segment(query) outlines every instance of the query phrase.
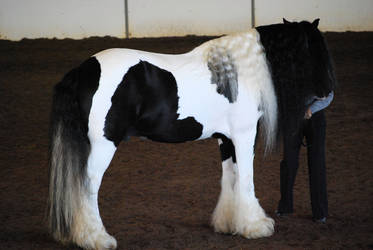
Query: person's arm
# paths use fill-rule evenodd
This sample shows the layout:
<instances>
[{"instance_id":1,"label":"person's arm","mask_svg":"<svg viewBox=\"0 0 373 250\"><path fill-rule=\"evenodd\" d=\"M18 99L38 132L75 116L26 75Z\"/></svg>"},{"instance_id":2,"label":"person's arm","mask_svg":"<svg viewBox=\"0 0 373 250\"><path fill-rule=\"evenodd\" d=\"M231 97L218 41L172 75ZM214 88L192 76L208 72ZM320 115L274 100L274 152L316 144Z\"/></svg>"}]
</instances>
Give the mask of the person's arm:
<instances>
[{"instance_id":1,"label":"person's arm","mask_svg":"<svg viewBox=\"0 0 373 250\"><path fill-rule=\"evenodd\" d=\"M334 93L332 90L327 97L321 98L316 98L306 110L305 119L307 119L311 118L312 114L313 114L321 110L327 108L325 107L329 106L334 97Z\"/></svg>"},{"instance_id":2,"label":"person's arm","mask_svg":"<svg viewBox=\"0 0 373 250\"><path fill-rule=\"evenodd\" d=\"M319 98L314 101L309 108L312 113L313 114L323 109L324 109L329 106L334 97L334 93L332 90L327 97L323 98Z\"/></svg>"}]
</instances>

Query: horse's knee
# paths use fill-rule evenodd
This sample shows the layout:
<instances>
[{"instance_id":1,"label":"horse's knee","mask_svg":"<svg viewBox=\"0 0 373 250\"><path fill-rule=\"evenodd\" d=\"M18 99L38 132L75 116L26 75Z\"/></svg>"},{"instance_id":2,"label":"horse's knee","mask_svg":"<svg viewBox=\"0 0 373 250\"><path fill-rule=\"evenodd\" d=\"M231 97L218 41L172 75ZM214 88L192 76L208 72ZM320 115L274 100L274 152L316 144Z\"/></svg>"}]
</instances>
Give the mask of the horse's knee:
<instances>
[{"instance_id":1,"label":"horse's knee","mask_svg":"<svg viewBox=\"0 0 373 250\"><path fill-rule=\"evenodd\" d=\"M223 171L221 185L222 185L222 189L227 188L233 190L236 182L236 165L231 161L233 160L229 159L222 163L222 173Z\"/></svg>"},{"instance_id":2,"label":"horse's knee","mask_svg":"<svg viewBox=\"0 0 373 250\"><path fill-rule=\"evenodd\" d=\"M88 163L87 170L87 176L91 181L93 186L99 186L101 182L102 177L104 173L109 166L116 149L115 145L110 141L103 138L99 140L91 140L91 150L89 155L87 165Z\"/></svg>"}]
</instances>

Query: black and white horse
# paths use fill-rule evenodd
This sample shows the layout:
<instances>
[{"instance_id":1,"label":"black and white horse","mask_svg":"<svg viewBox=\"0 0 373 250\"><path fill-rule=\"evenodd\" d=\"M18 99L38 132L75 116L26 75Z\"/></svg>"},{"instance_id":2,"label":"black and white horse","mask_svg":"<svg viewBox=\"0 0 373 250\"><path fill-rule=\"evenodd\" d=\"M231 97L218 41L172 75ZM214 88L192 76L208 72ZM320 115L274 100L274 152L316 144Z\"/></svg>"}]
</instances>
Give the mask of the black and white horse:
<instances>
[{"instance_id":1,"label":"black and white horse","mask_svg":"<svg viewBox=\"0 0 373 250\"><path fill-rule=\"evenodd\" d=\"M186 54L174 55L159 54L127 49L111 49L99 52L71 71L55 87L51 118L49 212L49 224L51 232L56 239L63 242L72 242L87 249L107 249L116 247L116 240L106 232L100 217L97 199L102 178L120 142L132 136L138 136L161 142L182 142L213 137L218 139L222 157L222 176L220 196L212 217L212 224L216 232L239 234L247 238L257 238L273 235L274 221L266 215L255 196L253 176L254 145L259 120L267 150L271 149L281 128L296 128L303 118L305 98L310 95L326 96L334 87L334 74L327 48L318 27L318 19L311 23L307 22L278 24L260 27L238 34L226 36L209 41Z\"/></svg>"}]
</instances>

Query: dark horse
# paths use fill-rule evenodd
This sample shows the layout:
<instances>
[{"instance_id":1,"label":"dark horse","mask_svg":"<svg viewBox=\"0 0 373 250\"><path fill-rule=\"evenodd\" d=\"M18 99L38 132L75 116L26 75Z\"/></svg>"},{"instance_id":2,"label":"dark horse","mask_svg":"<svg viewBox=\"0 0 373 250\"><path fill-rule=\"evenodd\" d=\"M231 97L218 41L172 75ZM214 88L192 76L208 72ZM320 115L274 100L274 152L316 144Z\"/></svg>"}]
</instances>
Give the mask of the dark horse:
<instances>
[{"instance_id":1,"label":"dark horse","mask_svg":"<svg viewBox=\"0 0 373 250\"><path fill-rule=\"evenodd\" d=\"M317 27L319 19L311 23L305 21L264 26L238 34L226 36L206 42L188 53L179 55L166 55L126 49L111 49L99 52L71 71L55 86L51 118L49 212L49 224L51 232L56 239L63 242L72 242L87 249L107 249L116 247L116 240L107 233L100 217L97 199L102 178L120 142L132 136L139 136L162 142L182 142L213 137L218 139L222 157L222 190L212 217L212 224L216 232L239 234L247 238L257 238L273 235L274 221L266 215L255 196L253 174L254 145L259 121L268 152L283 128L297 128L303 118L305 100L310 95L325 96L335 88L335 79L330 57L323 37Z\"/></svg>"}]
</instances>

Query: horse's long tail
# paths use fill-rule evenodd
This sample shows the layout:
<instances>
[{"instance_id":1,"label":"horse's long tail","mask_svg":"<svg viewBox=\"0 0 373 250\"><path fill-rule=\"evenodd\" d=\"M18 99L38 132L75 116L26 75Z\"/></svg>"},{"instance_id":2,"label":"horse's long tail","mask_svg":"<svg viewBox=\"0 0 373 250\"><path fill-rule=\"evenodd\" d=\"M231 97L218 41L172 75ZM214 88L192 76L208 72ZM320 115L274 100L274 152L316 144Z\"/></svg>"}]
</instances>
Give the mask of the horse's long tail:
<instances>
[{"instance_id":1,"label":"horse's long tail","mask_svg":"<svg viewBox=\"0 0 373 250\"><path fill-rule=\"evenodd\" d=\"M278 111L277 100L274 87L270 73L267 63L263 63L266 65L263 65L264 69L262 78L263 80L260 86L260 97L261 95L260 104L260 109L263 113L260 122L261 132L263 136L265 144L265 153L270 152L274 147L277 141L278 137L278 129L277 125L278 121Z\"/></svg>"},{"instance_id":2,"label":"horse's long tail","mask_svg":"<svg viewBox=\"0 0 373 250\"><path fill-rule=\"evenodd\" d=\"M53 100L51 115L50 142L50 173L48 215L50 232L56 240L64 242L72 240L74 217L81 204L80 200L86 192L87 188L87 177L86 168L87 160L90 150L90 144L87 135L87 123L81 114L78 95L79 69L74 69L67 74L60 83L55 86Z\"/></svg>"}]
</instances>

